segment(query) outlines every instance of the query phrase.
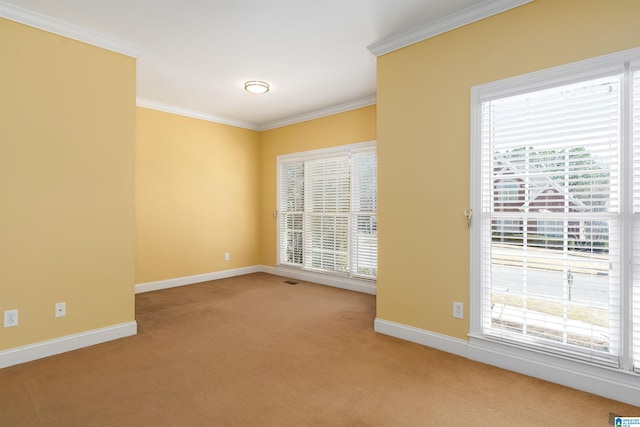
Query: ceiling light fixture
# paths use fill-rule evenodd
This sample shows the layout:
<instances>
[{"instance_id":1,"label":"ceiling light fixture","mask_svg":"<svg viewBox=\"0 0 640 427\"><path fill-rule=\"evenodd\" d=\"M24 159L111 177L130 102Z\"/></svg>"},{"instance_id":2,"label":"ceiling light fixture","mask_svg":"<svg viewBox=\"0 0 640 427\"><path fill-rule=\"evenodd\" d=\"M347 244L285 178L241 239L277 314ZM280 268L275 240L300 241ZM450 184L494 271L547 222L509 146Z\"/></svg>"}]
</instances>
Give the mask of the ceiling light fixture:
<instances>
[{"instance_id":1,"label":"ceiling light fixture","mask_svg":"<svg viewBox=\"0 0 640 427\"><path fill-rule=\"evenodd\" d=\"M248 81L244 83L244 89L249 92L254 93L260 94L261 93L265 93L269 91L269 86L266 82L254 80L255 81Z\"/></svg>"}]
</instances>

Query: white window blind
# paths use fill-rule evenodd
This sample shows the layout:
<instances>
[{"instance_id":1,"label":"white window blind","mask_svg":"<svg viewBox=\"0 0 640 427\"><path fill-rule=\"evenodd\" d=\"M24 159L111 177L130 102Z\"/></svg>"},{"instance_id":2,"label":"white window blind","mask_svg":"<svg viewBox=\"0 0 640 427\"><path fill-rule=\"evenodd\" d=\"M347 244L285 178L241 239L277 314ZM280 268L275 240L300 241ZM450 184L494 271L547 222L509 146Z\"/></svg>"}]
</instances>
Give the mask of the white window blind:
<instances>
[{"instance_id":1,"label":"white window blind","mask_svg":"<svg viewBox=\"0 0 640 427\"><path fill-rule=\"evenodd\" d=\"M635 63L632 72L632 117L633 159L632 163L633 173L633 264L632 318L633 340L633 365L636 372L640 372L640 63Z\"/></svg>"},{"instance_id":2,"label":"white window blind","mask_svg":"<svg viewBox=\"0 0 640 427\"><path fill-rule=\"evenodd\" d=\"M351 210L352 238L352 263L351 270L354 275L366 277L376 277L377 270L377 161L375 149L367 149L354 152L352 156L353 173L352 178L352 206Z\"/></svg>"},{"instance_id":3,"label":"white window blind","mask_svg":"<svg viewBox=\"0 0 640 427\"><path fill-rule=\"evenodd\" d=\"M377 271L376 170L376 157L375 144L358 144L355 146L297 154L279 159L278 177L279 181L278 198L279 220L278 242L279 252L278 263L321 272L329 272L355 277L375 279Z\"/></svg>"},{"instance_id":4,"label":"white window blind","mask_svg":"<svg viewBox=\"0 0 640 427\"><path fill-rule=\"evenodd\" d=\"M621 72L512 96L504 96L483 101L480 106L482 246L481 267L481 329L484 336L553 353L613 366L620 366L621 345L622 239L620 194ZM506 186L510 193L505 197Z\"/></svg>"},{"instance_id":5,"label":"white window blind","mask_svg":"<svg viewBox=\"0 0 640 427\"><path fill-rule=\"evenodd\" d=\"M279 213L279 221L280 237L279 241L280 259L282 263L293 265L303 265L303 231L304 183L303 164L301 160L293 160L281 164L279 170L279 193L280 197L278 205Z\"/></svg>"},{"instance_id":6,"label":"white window blind","mask_svg":"<svg viewBox=\"0 0 640 427\"><path fill-rule=\"evenodd\" d=\"M350 201L350 166L349 157L345 154L335 157L323 158L310 160L305 162L305 248L306 268L342 272L349 272L349 223Z\"/></svg>"},{"instance_id":7,"label":"white window blind","mask_svg":"<svg viewBox=\"0 0 640 427\"><path fill-rule=\"evenodd\" d=\"M623 371L640 373L640 48L479 86L472 89L472 208L475 214L472 229L471 338L479 346L506 344L572 360L590 362Z\"/></svg>"}]
</instances>

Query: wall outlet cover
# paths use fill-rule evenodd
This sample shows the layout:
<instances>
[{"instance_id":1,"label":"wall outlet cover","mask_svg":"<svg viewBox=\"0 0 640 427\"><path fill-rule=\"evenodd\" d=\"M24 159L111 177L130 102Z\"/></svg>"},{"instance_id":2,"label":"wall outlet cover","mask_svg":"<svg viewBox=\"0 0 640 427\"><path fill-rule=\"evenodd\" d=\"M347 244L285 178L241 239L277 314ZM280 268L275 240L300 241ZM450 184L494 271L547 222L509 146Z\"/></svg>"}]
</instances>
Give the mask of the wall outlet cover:
<instances>
[{"instance_id":1,"label":"wall outlet cover","mask_svg":"<svg viewBox=\"0 0 640 427\"><path fill-rule=\"evenodd\" d=\"M10 327L14 327L18 325L18 311L19 310L16 309L12 310L8 310L4 312L4 327L6 328Z\"/></svg>"},{"instance_id":2,"label":"wall outlet cover","mask_svg":"<svg viewBox=\"0 0 640 427\"><path fill-rule=\"evenodd\" d=\"M453 305L453 317L456 318L463 319L464 317L464 313L463 304L459 302L454 302Z\"/></svg>"},{"instance_id":3,"label":"wall outlet cover","mask_svg":"<svg viewBox=\"0 0 640 427\"><path fill-rule=\"evenodd\" d=\"M62 303L56 303L55 306L55 317L62 317L66 316L66 303L64 302L60 302Z\"/></svg>"}]
</instances>

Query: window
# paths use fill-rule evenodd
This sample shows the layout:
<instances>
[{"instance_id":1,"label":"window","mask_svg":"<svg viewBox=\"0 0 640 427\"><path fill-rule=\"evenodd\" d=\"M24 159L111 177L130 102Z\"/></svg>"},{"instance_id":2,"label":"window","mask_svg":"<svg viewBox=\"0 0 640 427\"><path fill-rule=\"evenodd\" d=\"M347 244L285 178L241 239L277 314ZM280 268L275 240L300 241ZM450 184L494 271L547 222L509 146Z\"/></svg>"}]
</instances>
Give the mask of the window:
<instances>
[{"instance_id":1,"label":"window","mask_svg":"<svg viewBox=\"0 0 640 427\"><path fill-rule=\"evenodd\" d=\"M471 339L510 344L522 348L640 373L640 50L637 49L472 88L472 206L474 213L471 247L472 267L471 288L472 304Z\"/></svg>"},{"instance_id":2,"label":"window","mask_svg":"<svg viewBox=\"0 0 640 427\"><path fill-rule=\"evenodd\" d=\"M278 157L278 214L279 218L278 241L278 264L360 278L375 279L377 271L377 221L376 217L377 195L377 167L375 143L363 143L348 146L282 156Z\"/></svg>"},{"instance_id":3,"label":"window","mask_svg":"<svg viewBox=\"0 0 640 427\"><path fill-rule=\"evenodd\" d=\"M495 184L497 196L497 201L505 207L509 207L513 206L517 207L517 204L520 199L520 185L518 181L513 179L505 178L507 179L501 179L497 179ZM495 174L499 176L501 174Z\"/></svg>"}]
</instances>

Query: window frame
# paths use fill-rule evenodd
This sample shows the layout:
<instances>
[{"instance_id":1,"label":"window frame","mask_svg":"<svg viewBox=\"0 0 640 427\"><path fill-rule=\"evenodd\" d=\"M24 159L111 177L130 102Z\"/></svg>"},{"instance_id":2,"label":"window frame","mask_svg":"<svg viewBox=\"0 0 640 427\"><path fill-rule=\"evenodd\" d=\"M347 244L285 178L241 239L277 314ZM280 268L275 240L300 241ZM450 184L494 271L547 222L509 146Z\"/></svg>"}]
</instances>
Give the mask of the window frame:
<instances>
[{"instance_id":1,"label":"window frame","mask_svg":"<svg viewBox=\"0 0 640 427\"><path fill-rule=\"evenodd\" d=\"M362 289L366 292L375 293L375 283L377 278L358 274L351 271L354 264L354 246L352 234L354 230L353 218L357 217L358 213L354 211L354 203L351 199L348 215L349 219L348 224L349 235L348 239L349 265L349 272L319 270L305 266L304 260L307 243L303 237L303 260L301 264L281 262L282 252L281 235L282 237L280 203L282 196L282 188L281 165L293 162L302 162L303 166L305 161L335 157L346 155L352 156L359 152L376 150L376 140L357 143L301 152L279 155L276 160L277 189L276 194L276 211L274 217L276 221L276 244L277 250L276 269L286 271L302 277L306 274L329 277L327 284L340 286L356 290ZM307 231L308 224L306 222L309 214L302 209L303 223L302 228L303 236ZM303 181L307 183L307 176L303 173ZM354 167L350 166L350 174L354 173ZM353 199L353 188L349 197ZM304 194L303 201L308 196Z\"/></svg>"},{"instance_id":2,"label":"window frame","mask_svg":"<svg viewBox=\"0 0 640 427\"><path fill-rule=\"evenodd\" d=\"M481 108L483 102L514 96L623 72L623 65L640 61L640 47L620 52L480 85L471 88L470 165L470 202L474 215L474 220L470 232L470 346L481 352L495 352L497 348L506 353L517 354L521 357L535 358L558 367L568 363L595 364L593 360L567 358L567 354L548 352L542 352L537 347L527 348L525 344L499 340L483 334L483 306L486 301L482 286L483 262L482 257L491 256L482 251L483 238L482 233L482 225L486 220L483 213L481 199L482 191ZM634 285L631 277L633 268L623 268L621 280L621 342L619 361L619 365L615 370L625 374L634 373L633 348L633 293ZM631 205L633 198L632 182L629 173L633 174L633 169L628 168L622 177L621 198L628 206L621 206L621 221L624 227L621 231L621 264L630 264L633 254L633 243L632 239L633 227L633 211ZM629 115L625 116L621 111L621 139L626 138L628 143L621 142L621 159L631 162L633 145ZM621 87L622 103L627 103L626 108L630 108L629 87ZM635 374L640 370L640 361L635 361ZM623 84L629 85L629 77Z\"/></svg>"}]
</instances>

